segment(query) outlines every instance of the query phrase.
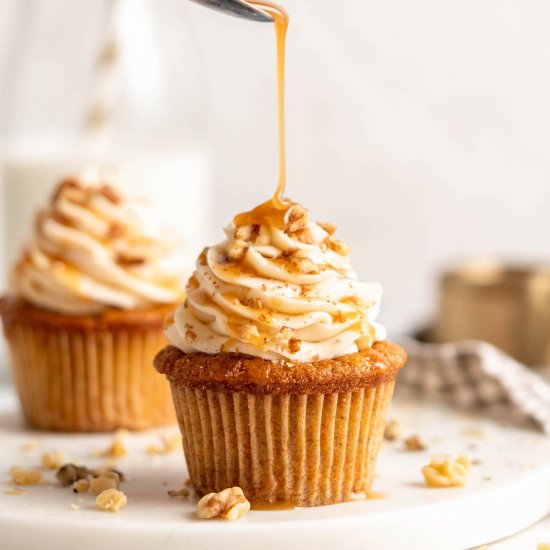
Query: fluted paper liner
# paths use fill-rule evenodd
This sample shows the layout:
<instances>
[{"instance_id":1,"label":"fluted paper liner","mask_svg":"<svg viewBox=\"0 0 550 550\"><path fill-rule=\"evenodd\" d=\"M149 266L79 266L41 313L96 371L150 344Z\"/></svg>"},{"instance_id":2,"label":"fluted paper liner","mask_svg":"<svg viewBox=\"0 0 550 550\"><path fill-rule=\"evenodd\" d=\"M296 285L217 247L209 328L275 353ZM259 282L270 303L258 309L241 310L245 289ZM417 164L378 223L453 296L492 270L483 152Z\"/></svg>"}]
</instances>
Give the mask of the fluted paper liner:
<instances>
[{"instance_id":1,"label":"fluted paper liner","mask_svg":"<svg viewBox=\"0 0 550 550\"><path fill-rule=\"evenodd\" d=\"M53 322L44 319L39 322L28 322L15 318L4 324L11 354L12 370L25 418L34 428L64 431L107 431L119 428L144 429L174 422L175 418L169 385L152 367L153 358L166 342L160 316L156 327L122 326L102 326L100 331L94 326L63 327L63 323Z\"/></svg>"},{"instance_id":2,"label":"fluted paper liner","mask_svg":"<svg viewBox=\"0 0 550 550\"><path fill-rule=\"evenodd\" d=\"M382 440L386 413L393 393L394 379L379 385L342 393L301 395L291 394L269 394L263 395L226 392L194 388L172 381L172 389L191 481L200 493L217 492L231 486L239 486L249 500L259 502L285 502L303 506L323 505L349 500L353 493L369 491L372 482L379 448Z\"/></svg>"}]
</instances>

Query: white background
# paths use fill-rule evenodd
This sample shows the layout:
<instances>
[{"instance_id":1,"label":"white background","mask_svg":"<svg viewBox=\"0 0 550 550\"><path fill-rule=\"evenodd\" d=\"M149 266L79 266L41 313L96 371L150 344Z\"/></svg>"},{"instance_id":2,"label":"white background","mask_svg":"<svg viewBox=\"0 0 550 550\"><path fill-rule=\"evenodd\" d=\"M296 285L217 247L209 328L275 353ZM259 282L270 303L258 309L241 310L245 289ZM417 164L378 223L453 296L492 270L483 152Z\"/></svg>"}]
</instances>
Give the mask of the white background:
<instances>
[{"instance_id":1,"label":"white background","mask_svg":"<svg viewBox=\"0 0 550 550\"><path fill-rule=\"evenodd\" d=\"M381 280L385 289L382 319L395 332L425 323L433 309L434 283L438 269L450 260L474 254L547 259L549 245L550 45L548 30L550 3L542 1L465 0L461 1L287 0L284 4L290 13L287 84L288 195L309 207L315 219L335 221L341 237L352 245L354 262L361 278ZM132 0L126 23L123 97L116 116L121 127L182 135L186 140L203 142L211 149L216 190L215 214L211 223L213 240L221 236L219 228L237 212L266 199L276 184L276 127L273 30L267 25L223 17L184 0ZM92 79L93 62L101 36L104 1L64 0L0 0L0 130L4 139L29 130L76 129L84 113Z\"/></svg>"}]
</instances>

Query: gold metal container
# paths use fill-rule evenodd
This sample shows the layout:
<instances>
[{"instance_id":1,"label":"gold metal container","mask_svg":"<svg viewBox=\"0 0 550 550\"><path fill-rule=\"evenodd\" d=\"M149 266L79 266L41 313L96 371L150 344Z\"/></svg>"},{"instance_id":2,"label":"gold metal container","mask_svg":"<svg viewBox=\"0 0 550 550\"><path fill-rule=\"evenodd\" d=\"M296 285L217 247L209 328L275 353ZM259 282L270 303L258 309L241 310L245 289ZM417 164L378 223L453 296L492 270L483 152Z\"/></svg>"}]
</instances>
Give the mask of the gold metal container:
<instances>
[{"instance_id":1,"label":"gold metal container","mask_svg":"<svg viewBox=\"0 0 550 550\"><path fill-rule=\"evenodd\" d=\"M483 340L492 343L523 363L534 366L550 365L550 265L520 264L510 264L487 261L476 261L456 266L447 270L440 279L438 313L435 325L431 333L431 339L440 342L450 342L468 339Z\"/></svg>"}]
</instances>

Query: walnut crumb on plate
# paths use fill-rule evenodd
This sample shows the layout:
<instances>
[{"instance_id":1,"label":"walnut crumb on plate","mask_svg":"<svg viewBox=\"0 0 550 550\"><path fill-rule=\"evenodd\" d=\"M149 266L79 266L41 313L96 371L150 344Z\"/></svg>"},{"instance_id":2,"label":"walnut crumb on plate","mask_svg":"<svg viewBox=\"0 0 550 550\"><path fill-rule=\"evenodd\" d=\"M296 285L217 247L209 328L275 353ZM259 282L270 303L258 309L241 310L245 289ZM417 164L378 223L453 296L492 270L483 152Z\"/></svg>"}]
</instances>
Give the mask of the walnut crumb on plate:
<instances>
[{"instance_id":1,"label":"walnut crumb on plate","mask_svg":"<svg viewBox=\"0 0 550 550\"><path fill-rule=\"evenodd\" d=\"M424 476L426 484L430 487L438 488L447 487L460 487L466 484L470 467L470 459L463 454L454 459L448 456L439 456L433 457L430 464L422 468L422 472Z\"/></svg>"},{"instance_id":2,"label":"walnut crumb on plate","mask_svg":"<svg viewBox=\"0 0 550 550\"><path fill-rule=\"evenodd\" d=\"M234 487L225 489L218 493L210 493L204 496L197 504L197 516L202 519L211 519L218 518L230 520L235 520L244 515L250 510L250 504L244 495L242 489L238 487Z\"/></svg>"},{"instance_id":3,"label":"walnut crumb on plate","mask_svg":"<svg viewBox=\"0 0 550 550\"><path fill-rule=\"evenodd\" d=\"M22 489L18 488L11 488L3 492L7 495L12 495L14 496L26 494L26 491Z\"/></svg>"},{"instance_id":4,"label":"walnut crumb on plate","mask_svg":"<svg viewBox=\"0 0 550 550\"><path fill-rule=\"evenodd\" d=\"M42 466L45 468L50 470L57 469L63 465L66 461L66 454L62 451L48 451L43 454L42 459Z\"/></svg>"},{"instance_id":5,"label":"walnut crumb on plate","mask_svg":"<svg viewBox=\"0 0 550 550\"><path fill-rule=\"evenodd\" d=\"M118 512L127 505L127 498L124 493L113 488L109 488L100 493L96 498L96 505L101 509L105 511L112 512Z\"/></svg>"},{"instance_id":6,"label":"walnut crumb on plate","mask_svg":"<svg viewBox=\"0 0 550 550\"><path fill-rule=\"evenodd\" d=\"M10 471L12 477L12 481L18 485L33 485L37 484L41 481L42 477L41 471L35 468L23 468L18 466L14 466Z\"/></svg>"}]
</instances>

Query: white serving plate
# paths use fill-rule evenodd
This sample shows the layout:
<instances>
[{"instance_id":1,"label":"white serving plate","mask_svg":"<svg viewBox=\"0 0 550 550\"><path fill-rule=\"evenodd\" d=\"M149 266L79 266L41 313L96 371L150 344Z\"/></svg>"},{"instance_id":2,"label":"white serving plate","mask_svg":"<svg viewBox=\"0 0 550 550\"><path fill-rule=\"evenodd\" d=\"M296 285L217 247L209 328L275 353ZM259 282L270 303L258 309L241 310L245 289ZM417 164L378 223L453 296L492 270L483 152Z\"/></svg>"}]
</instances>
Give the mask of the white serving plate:
<instances>
[{"instance_id":1,"label":"white serving plate","mask_svg":"<svg viewBox=\"0 0 550 550\"><path fill-rule=\"evenodd\" d=\"M38 465L43 451L54 448L65 451L73 462L97 467L103 460L91 456L94 449L106 447L111 440L109 435L63 435L34 432L25 428L19 415L13 395L3 392L0 396L0 472L2 476L0 495L0 549L84 550L104 548L203 550L215 548L310 550L322 548L377 550L404 548L408 550L449 550L470 548L511 535L536 522L550 511L550 440L537 433L507 427L432 405L395 401L390 417L400 419L408 433L419 433L430 447L423 452L405 452L399 442L385 444L380 455L378 473L373 490L384 493L387 497L316 508L273 511L254 511L236 522L197 520L195 514L196 499L169 498L166 490L180 488L187 476L182 454L178 452L153 459L144 451L147 443L155 443L160 433L176 434L176 428L128 436L127 444L131 453L117 462L117 467L132 478L122 486L129 503L118 515L97 510L92 495L74 495L70 489L57 486L51 473L46 474L41 485L25 488L26 494L18 496L4 494L13 484L9 482L9 467ZM432 455L440 452L454 454L466 452L475 462L467 488L431 489L424 485L420 469ZM23 450L24 444L32 438L39 442L38 450L29 453ZM81 507L76 512L70 508L73 502Z\"/></svg>"}]
</instances>

